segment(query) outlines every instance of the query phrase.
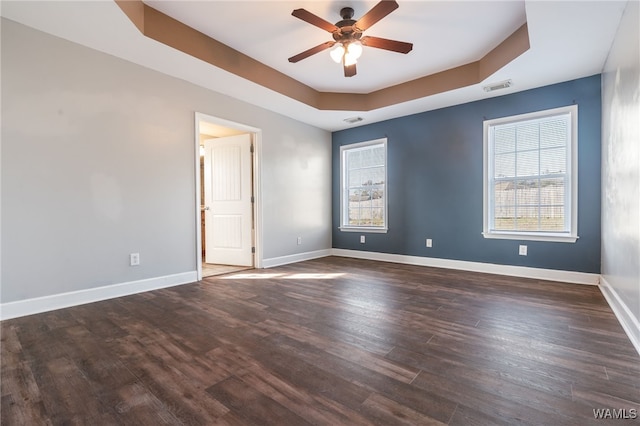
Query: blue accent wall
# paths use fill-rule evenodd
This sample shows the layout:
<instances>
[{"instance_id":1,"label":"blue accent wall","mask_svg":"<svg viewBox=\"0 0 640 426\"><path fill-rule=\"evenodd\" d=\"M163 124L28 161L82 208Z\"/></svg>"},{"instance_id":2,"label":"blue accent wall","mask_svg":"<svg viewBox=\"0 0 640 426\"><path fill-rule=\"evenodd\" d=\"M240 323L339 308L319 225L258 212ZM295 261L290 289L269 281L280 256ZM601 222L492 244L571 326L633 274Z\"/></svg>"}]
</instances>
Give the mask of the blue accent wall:
<instances>
[{"instance_id":1,"label":"blue accent wall","mask_svg":"<svg viewBox=\"0 0 640 426\"><path fill-rule=\"evenodd\" d=\"M523 266L600 274L601 130L601 75L589 77L503 96L469 103L334 132L332 136L333 150L333 247L337 248L508 265ZM483 120L491 119L565 106L578 104L578 242L572 243L487 239L482 236L483 224ZM338 229L340 221L340 146L376 139L388 137L388 233L342 232ZM528 246L528 256L518 256L518 247L521 243ZM433 248L425 247L425 238L433 238ZM366 244L360 244L359 235L366 235Z\"/></svg>"}]
</instances>

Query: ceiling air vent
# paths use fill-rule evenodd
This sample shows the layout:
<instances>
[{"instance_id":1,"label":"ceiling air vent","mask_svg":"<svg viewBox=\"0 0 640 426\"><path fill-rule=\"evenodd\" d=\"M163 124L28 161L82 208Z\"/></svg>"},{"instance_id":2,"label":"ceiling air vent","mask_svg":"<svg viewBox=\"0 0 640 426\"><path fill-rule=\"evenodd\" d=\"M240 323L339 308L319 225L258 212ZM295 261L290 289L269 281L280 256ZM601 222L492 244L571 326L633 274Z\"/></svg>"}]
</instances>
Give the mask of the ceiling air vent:
<instances>
[{"instance_id":1,"label":"ceiling air vent","mask_svg":"<svg viewBox=\"0 0 640 426\"><path fill-rule=\"evenodd\" d=\"M343 121L349 123L349 124L353 124L365 120L361 117L357 116L358 117L352 117L344 119Z\"/></svg>"},{"instance_id":2,"label":"ceiling air vent","mask_svg":"<svg viewBox=\"0 0 640 426\"><path fill-rule=\"evenodd\" d=\"M485 92L491 92L497 90L508 88L512 86L512 80L507 80L500 82L485 86L483 88Z\"/></svg>"}]
</instances>

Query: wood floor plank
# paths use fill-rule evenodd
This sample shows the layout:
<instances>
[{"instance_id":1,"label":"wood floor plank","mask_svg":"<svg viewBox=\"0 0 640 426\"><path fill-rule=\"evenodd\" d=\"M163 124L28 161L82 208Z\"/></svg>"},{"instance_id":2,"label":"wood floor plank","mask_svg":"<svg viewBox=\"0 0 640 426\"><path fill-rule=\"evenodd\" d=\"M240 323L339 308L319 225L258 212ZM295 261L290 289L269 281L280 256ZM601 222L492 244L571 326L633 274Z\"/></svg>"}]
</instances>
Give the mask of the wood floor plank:
<instances>
[{"instance_id":1,"label":"wood floor plank","mask_svg":"<svg viewBox=\"0 0 640 426\"><path fill-rule=\"evenodd\" d=\"M627 415L640 412L640 358L597 287L337 257L329 257L263 270L240 271L190 284L5 321L1 323L0 425L80 424L121 425L397 425L583 425L626 424L620 421L594 418L594 409L626 410Z\"/></svg>"},{"instance_id":2,"label":"wood floor plank","mask_svg":"<svg viewBox=\"0 0 640 426\"><path fill-rule=\"evenodd\" d=\"M426 426L431 425L435 426L446 425L447 423L441 422L390 399L374 393L363 403L363 411L374 419L378 424L391 425L424 425Z\"/></svg>"},{"instance_id":3,"label":"wood floor plank","mask_svg":"<svg viewBox=\"0 0 640 426\"><path fill-rule=\"evenodd\" d=\"M485 383L474 383L463 375L453 377L449 380L443 380L440 375L422 371L413 383L416 387L430 390L435 388L442 396L458 403L451 419L462 416L459 412L462 406L466 407L465 412L469 410L480 419L484 418L493 420L481 424L499 424L503 422L507 424L545 425L550 424L556 425L565 424L571 424L569 417L555 412L546 412L543 407L523 403L524 396L533 393L523 388L518 389L521 392L512 396L506 393L500 382L494 379ZM560 405L562 401L558 398L556 402ZM546 422L552 419L552 423Z\"/></svg>"},{"instance_id":4,"label":"wood floor plank","mask_svg":"<svg viewBox=\"0 0 640 426\"><path fill-rule=\"evenodd\" d=\"M247 420L250 424L261 424L266 419L273 424L290 425L311 425L307 421L284 407L272 399L251 387L234 376L233 376L210 387L205 391L234 411L240 417Z\"/></svg>"},{"instance_id":5,"label":"wood floor plank","mask_svg":"<svg viewBox=\"0 0 640 426\"><path fill-rule=\"evenodd\" d=\"M365 365L325 352L317 350L313 345L295 340L283 335L276 335L269 337L280 350L290 353L294 353L299 358L323 371L343 377L349 378L350 383L357 385L364 391L371 393L376 392L383 396L409 408L414 411L419 412L439 421L443 422L451 416L456 404L450 400L439 395L437 391L434 392L428 389L421 389L412 384L400 381L369 368ZM335 398L330 392L327 397ZM352 406L348 402L344 405Z\"/></svg>"},{"instance_id":6,"label":"wood floor plank","mask_svg":"<svg viewBox=\"0 0 640 426\"><path fill-rule=\"evenodd\" d=\"M319 395L312 395L293 386L286 381L262 369L254 368L238 377L249 386L279 403L299 416L314 424L339 425L343 424L356 425L367 425L372 424L367 419L354 410L350 410L329 398Z\"/></svg>"},{"instance_id":7,"label":"wood floor plank","mask_svg":"<svg viewBox=\"0 0 640 426\"><path fill-rule=\"evenodd\" d=\"M267 320L264 324L267 330L285 335L293 339L310 344L319 350L354 363L365 365L371 370L397 380L409 383L413 380L420 370L413 368L399 365L391 362L383 357L359 348L353 345L346 344L338 341L334 338L330 339L322 335L315 333L308 329L298 325L277 323Z\"/></svg>"},{"instance_id":8,"label":"wood floor plank","mask_svg":"<svg viewBox=\"0 0 640 426\"><path fill-rule=\"evenodd\" d=\"M3 365L3 370L1 386L0 419L3 413L8 417L16 420L17 424L34 424L40 421L47 421L48 417L45 412L39 388L33 375L30 364L24 360L24 354L14 327L3 327L0 345L0 355Z\"/></svg>"},{"instance_id":9,"label":"wood floor plank","mask_svg":"<svg viewBox=\"0 0 640 426\"><path fill-rule=\"evenodd\" d=\"M497 426L511 426L514 424L526 425L528 423L520 418L518 422L516 422L506 417L492 416L478 410L469 407L463 404L459 404L448 423L451 426L484 426L488 425Z\"/></svg>"}]
</instances>

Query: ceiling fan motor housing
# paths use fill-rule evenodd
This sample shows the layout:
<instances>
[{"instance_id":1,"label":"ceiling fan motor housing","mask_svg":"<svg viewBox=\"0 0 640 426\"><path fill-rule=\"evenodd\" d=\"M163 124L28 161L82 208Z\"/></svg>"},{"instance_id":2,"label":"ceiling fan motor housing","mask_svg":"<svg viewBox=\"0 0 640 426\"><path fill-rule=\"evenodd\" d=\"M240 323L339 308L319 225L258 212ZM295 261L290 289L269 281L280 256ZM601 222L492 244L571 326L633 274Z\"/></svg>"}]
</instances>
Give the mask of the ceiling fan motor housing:
<instances>
[{"instance_id":1,"label":"ceiling fan motor housing","mask_svg":"<svg viewBox=\"0 0 640 426\"><path fill-rule=\"evenodd\" d=\"M361 38L362 32L358 30L355 26L356 20L352 19L354 14L354 9L350 7L345 7L340 10L340 15L343 19L334 25L339 28L339 31L333 32L333 37L335 41L340 42L347 42L356 40Z\"/></svg>"}]
</instances>

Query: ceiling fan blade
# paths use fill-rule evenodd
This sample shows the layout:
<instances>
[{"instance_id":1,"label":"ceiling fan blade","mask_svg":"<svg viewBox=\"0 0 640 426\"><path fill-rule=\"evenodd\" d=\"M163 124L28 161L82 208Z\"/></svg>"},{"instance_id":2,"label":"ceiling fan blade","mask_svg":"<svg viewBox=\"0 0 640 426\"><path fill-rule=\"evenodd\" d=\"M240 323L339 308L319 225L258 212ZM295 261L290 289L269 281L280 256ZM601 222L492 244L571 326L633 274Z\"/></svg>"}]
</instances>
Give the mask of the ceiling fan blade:
<instances>
[{"instance_id":1,"label":"ceiling fan blade","mask_svg":"<svg viewBox=\"0 0 640 426\"><path fill-rule=\"evenodd\" d=\"M340 31L338 27L310 12L301 8L293 10L292 15L304 21L327 31L332 33L336 31Z\"/></svg>"},{"instance_id":2,"label":"ceiling fan blade","mask_svg":"<svg viewBox=\"0 0 640 426\"><path fill-rule=\"evenodd\" d=\"M365 46L383 49L396 52L405 54L411 51L413 47L412 43L403 42L399 41L381 38L377 37L365 36L360 39L361 43Z\"/></svg>"},{"instance_id":3,"label":"ceiling fan blade","mask_svg":"<svg viewBox=\"0 0 640 426\"><path fill-rule=\"evenodd\" d=\"M364 31L369 28L383 18L399 7L398 3L394 0L382 0L356 22L355 25L360 31Z\"/></svg>"},{"instance_id":4,"label":"ceiling fan blade","mask_svg":"<svg viewBox=\"0 0 640 426\"><path fill-rule=\"evenodd\" d=\"M289 62L294 63L327 49L331 48L336 42L334 41L328 41L324 43L307 50L296 55L288 59Z\"/></svg>"},{"instance_id":5,"label":"ceiling fan blade","mask_svg":"<svg viewBox=\"0 0 640 426\"><path fill-rule=\"evenodd\" d=\"M356 75L356 64L354 64L347 66L348 65L344 65L344 76L347 77L351 77Z\"/></svg>"}]
</instances>

